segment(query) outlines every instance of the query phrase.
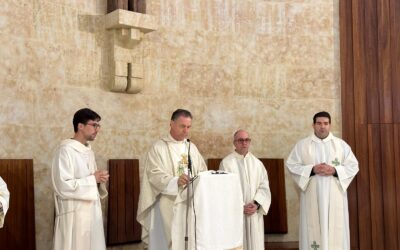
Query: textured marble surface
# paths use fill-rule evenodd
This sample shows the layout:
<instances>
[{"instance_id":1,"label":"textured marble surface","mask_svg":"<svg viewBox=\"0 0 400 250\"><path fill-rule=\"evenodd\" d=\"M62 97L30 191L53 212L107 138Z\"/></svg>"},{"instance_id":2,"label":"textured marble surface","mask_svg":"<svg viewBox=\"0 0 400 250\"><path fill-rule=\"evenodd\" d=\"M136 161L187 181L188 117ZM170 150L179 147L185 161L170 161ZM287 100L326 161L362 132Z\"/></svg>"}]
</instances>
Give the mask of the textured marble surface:
<instances>
[{"instance_id":1,"label":"textured marble surface","mask_svg":"<svg viewBox=\"0 0 400 250\"><path fill-rule=\"evenodd\" d=\"M117 56L133 58L144 65L144 87L141 93L132 95L108 92L109 59L111 55L105 26L106 0L6 0L0 9L0 111L0 158L34 158L36 232L37 250L51 249L53 204L50 177L50 164L54 149L61 140L73 136L72 116L78 108L89 107L101 114L103 128L93 145L100 168L107 168L107 160L111 158L138 158L143 161L146 152L155 140L168 132L171 112L178 108L188 108L194 116L191 138L206 158L222 158L232 150L231 139L233 132L239 128L248 129L253 139L252 150L258 157L286 158L294 143L311 132L312 115L321 110L330 111L333 117L333 131L340 136L340 87L338 13L338 0L180 0L147 0L147 13L156 16L159 30L145 35L140 47L120 49ZM289 234L266 236L269 241L296 241L298 236L298 191L287 172L286 181ZM109 248L112 249L142 249L141 244ZM104 214L107 209L104 201Z\"/></svg>"}]
</instances>

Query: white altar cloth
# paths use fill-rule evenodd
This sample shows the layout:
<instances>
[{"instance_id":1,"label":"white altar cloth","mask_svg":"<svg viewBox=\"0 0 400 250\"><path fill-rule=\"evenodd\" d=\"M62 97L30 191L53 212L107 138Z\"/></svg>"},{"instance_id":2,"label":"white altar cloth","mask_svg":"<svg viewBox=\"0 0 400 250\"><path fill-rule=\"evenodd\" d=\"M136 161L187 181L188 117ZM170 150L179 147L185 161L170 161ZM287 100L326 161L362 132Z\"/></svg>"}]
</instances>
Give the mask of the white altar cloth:
<instances>
[{"instance_id":1,"label":"white altar cloth","mask_svg":"<svg viewBox=\"0 0 400 250\"><path fill-rule=\"evenodd\" d=\"M195 183L194 194L194 205L196 217L196 250L222 250L236 248L242 246L243 236L243 202L239 176L236 174L226 173L228 174L211 174L216 171L208 171L200 173Z\"/></svg>"}]
</instances>

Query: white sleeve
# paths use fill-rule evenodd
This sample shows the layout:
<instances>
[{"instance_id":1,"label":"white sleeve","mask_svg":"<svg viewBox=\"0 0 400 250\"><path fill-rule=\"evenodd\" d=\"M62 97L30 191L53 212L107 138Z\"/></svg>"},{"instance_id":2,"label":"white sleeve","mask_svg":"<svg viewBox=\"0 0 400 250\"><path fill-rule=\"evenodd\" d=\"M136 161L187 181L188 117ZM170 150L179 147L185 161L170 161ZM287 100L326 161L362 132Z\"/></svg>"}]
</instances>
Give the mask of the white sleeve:
<instances>
[{"instance_id":1,"label":"white sleeve","mask_svg":"<svg viewBox=\"0 0 400 250\"><path fill-rule=\"evenodd\" d=\"M359 171L358 162L349 145L343 141L342 143L343 147L343 158L340 165L335 167L338 177L341 186L343 190L347 190L347 189L351 182L354 177L358 172Z\"/></svg>"},{"instance_id":2,"label":"white sleeve","mask_svg":"<svg viewBox=\"0 0 400 250\"><path fill-rule=\"evenodd\" d=\"M9 202L10 194L6 184L2 178L0 176L0 203L2 207L0 210L1 210L0 215L0 228L2 228L3 227L4 219L9 207Z\"/></svg>"},{"instance_id":3,"label":"white sleeve","mask_svg":"<svg viewBox=\"0 0 400 250\"><path fill-rule=\"evenodd\" d=\"M178 185L178 178L180 177L173 177L169 182L168 184L161 193L163 194L170 195L177 195L179 190Z\"/></svg>"},{"instance_id":4,"label":"white sleeve","mask_svg":"<svg viewBox=\"0 0 400 250\"><path fill-rule=\"evenodd\" d=\"M261 205L261 207L259 211L263 213L265 216L268 212L271 204L271 195L267 171L265 169L264 165L260 166L263 168L260 173L260 184L257 188L257 190L254 199L255 200Z\"/></svg>"},{"instance_id":5,"label":"white sleeve","mask_svg":"<svg viewBox=\"0 0 400 250\"><path fill-rule=\"evenodd\" d=\"M89 175L85 177L81 178L76 178L74 175L74 166L71 166L70 160L66 149L61 148L56 154L53 160L52 167L52 176L53 186L57 194L63 199L91 200L97 200L99 196L97 184L96 180L94 175Z\"/></svg>"},{"instance_id":6,"label":"white sleeve","mask_svg":"<svg viewBox=\"0 0 400 250\"><path fill-rule=\"evenodd\" d=\"M301 157L301 147L302 147L301 143L299 143L295 145L295 146L292 150L286 161L286 166L291 173L294 180L303 191L307 188L307 185L310 179L310 175L312 171L313 167L313 165L312 164L306 165L304 165L302 160Z\"/></svg>"}]
</instances>

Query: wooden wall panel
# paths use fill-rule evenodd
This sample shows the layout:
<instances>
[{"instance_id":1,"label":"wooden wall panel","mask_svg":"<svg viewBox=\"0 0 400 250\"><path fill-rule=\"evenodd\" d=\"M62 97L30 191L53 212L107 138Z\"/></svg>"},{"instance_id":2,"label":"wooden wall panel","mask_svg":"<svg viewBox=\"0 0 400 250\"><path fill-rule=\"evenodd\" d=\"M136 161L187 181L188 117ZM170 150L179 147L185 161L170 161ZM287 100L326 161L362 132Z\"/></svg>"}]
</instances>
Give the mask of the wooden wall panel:
<instances>
[{"instance_id":1,"label":"wooden wall panel","mask_svg":"<svg viewBox=\"0 0 400 250\"><path fill-rule=\"evenodd\" d=\"M348 114L354 114L354 85L353 77L354 73L353 68L353 48L352 25L347 25L353 23L352 18L352 1L341 1L339 7L341 13L346 13L343 17L339 19L340 23L340 30L342 35L340 41L341 46L340 55L342 59L341 62L341 77L347 84L342 87L342 112ZM358 216L357 177L348 189L349 218L350 230L350 240L352 249L358 249L358 223L359 225ZM354 151L356 150L355 121L354 115L351 115L341 122L344 124L342 126L348 129L343 130L343 136L347 139L347 143L351 146Z\"/></svg>"},{"instance_id":2,"label":"wooden wall panel","mask_svg":"<svg viewBox=\"0 0 400 250\"><path fill-rule=\"evenodd\" d=\"M219 169L220 162L223 160L221 158L217 158L215 159L209 159L207 160L207 164L208 170L213 170L215 171Z\"/></svg>"},{"instance_id":3,"label":"wooden wall panel","mask_svg":"<svg viewBox=\"0 0 400 250\"><path fill-rule=\"evenodd\" d=\"M344 118L345 117L350 115L355 117L355 124L367 124L368 122L366 94L366 90L365 86L366 78L365 72L366 72L365 38L363 34L365 33L365 22L364 18L365 14L363 2L365 0L356 0L352 2L352 20L353 58L354 64L352 65L354 74L353 77L354 87L350 92L354 97L354 113L345 115L342 113ZM347 24L348 27L351 24ZM343 130L346 130L344 126Z\"/></svg>"},{"instance_id":4,"label":"wooden wall panel","mask_svg":"<svg viewBox=\"0 0 400 250\"><path fill-rule=\"evenodd\" d=\"M392 68L391 72L392 86L393 113L393 119L394 123L399 124L400 122L400 100L399 96L400 90L400 44L400 1L396 0L390 0L390 25L391 47L391 60Z\"/></svg>"},{"instance_id":5,"label":"wooden wall panel","mask_svg":"<svg viewBox=\"0 0 400 250\"><path fill-rule=\"evenodd\" d=\"M396 217L398 216L396 200L396 186L394 154L394 143L393 139L394 129L394 124L382 124L380 128L381 142L382 162L381 160L382 170L382 179L383 209L384 218L385 232L398 232ZM393 233L384 233L384 241L387 249L398 249L397 238L397 234Z\"/></svg>"},{"instance_id":6,"label":"wooden wall panel","mask_svg":"<svg viewBox=\"0 0 400 250\"><path fill-rule=\"evenodd\" d=\"M128 0L128 10L141 13L146 13L146 1L144 0Z\"/></svg>"},{"instance_id":7,"label":"wooden wall panel","mask_svg":"<svg viewBox=\"0 0 400 250\"><path fill-rule=\"evenodd\" d=\"M341 79L346 82L346 85L343 85L341 89L342 101L342 113L353 114L342 121L342 126L346 128L343 132L343 136L347 138L347 142L354 150L355 142L355 129L354 104L355 100L354 93L354 81L353 74L354 76L353 61L353 40L352 33L353 31L351 23L352 23L352 1L340 1L340 11L342 15L340 19L340 31L341 35L340 40L341 47L340 52L341 62Z\"/></svg>"},{"instance_id":8,"label":"wooden wall panel","mask_svg":"<svg viewBox=\"0 0 400 250\"><path fill-rule=\"evenodd\" d=\"M390 21L389 0L377 0L378 34L378 61L379 69L378 67L379 81L378 80L379 88L379 97L380 103L379 107L380 117L380 123L393 123L392 114L391 74L391 57L390 34ZM372 109L376 109L376 107L372 107Z\"/></svg>"},{"instance_id":9,"label":"wooden wall panel","mask_svg":"<svg viewBox=\"0 0 400 250\"><path fill-rule=\"evenodd\" d=\"M349 211L350 215L358 214L358 225L353 225L351 229L355 230L358 235L358 240L357 244L351 242L351 246L357 246L361 249L365 250L372 249L372 231L371 210L370 183L370 179L369 170L370 166L368 158L368 128L366 124L359 124L355 132L357 137L356 142L357 144L356 148L355 153L359 162L360 170L356 177L358 204L357 209L358 207L358 212ZM363 192L359 192L359 190L364 190Z\"/></svg>"},{"instance_id":10,"label":"wooden wall panel","mask_svg":"<svg viewBox=\"0 0 400 250\"><path fill-rule=\"evenodd\" d=\"M399 125L398 123L394 125L394 134L393 132L394 143L393 148L394 146L394 162L395 170L396 200L396 211L400 212L400 168L397 166L400 166L400 123ZM399 247L400 245L400 217L398 213L397 215L397 238L398 242L397 243Z\"/></svg>"},{"instance_id":11,"label":"wooden wall panel","mask_svg":"<svg viewBox=\"0 0 400 250\"><path fill-rule=\"evenodd\" d=\"M107 0L107 13L109 13L117 9L120 9L132 11L141 13L145 13L146 11L146 1L144 0Z\"/></svg>"},{"instance_id":12,"label":"wooden wall panel","mask_svg":"<svg viewBox=\"0 0 400 250\"><path fill-rule=\"evenodd\" d=\"M378 75L378 64L376 60L378 56L378 49L377 38L378 34L377 29L377 5L376 0L366 0L365 3L364 14L361 18L365 24L364 35L361 34L365 41L365 84L362 80L361 83L366 85L361 87L366 93L366 105L368 116L368 123L379 123L380 119L380 110L373 107L379 107L380 103L379 95L375 94L379 92Z\"/></svg>"},{"instance_id":13,"label":"wooden wall panel","mask_svg":"<svg viewBox=\"0 0 400 250\"><path fill-rule=\"evenodd\" d=\"M141 226L136 220L137 209L140 191L139 172L139 161L132 159L113 159L109 161L109 171L110 175L109 186L108 211L107 230L107 245L124 244L124 243L139 242L141 239Z\"/></svg>"},{"instance_id":14,"label":"wooden wall panel","mask_svg":"<svg viewBox=\"0 0 400 250\"><path fill-rule=\"evenodd\" d=\"M117 207L117 239L118 243L123 242L128 242L127 240L128 236L126 235L125 228L131 226L125 221L125 217L126 213L130 213L125 206L126 196L125 198L126 187L125 183L130 181L129 179L134 177L127 177L125 174L126 167L125 164L128 161L121 161L109 160L109 166L110 176L116 177L117 179L110 179L110 185L117 185L117 200L116 199ZM109 197L109 201L114 199L113 194L115 193L111 193Z\"/></svg>"},{"instance_id":15,"label":"wooden wall panel","mask_svg":"<svg viewBox=\"0 0 400 250\"><path fill-rule=\"evenodd\" d=\"M352 1L340 0L340 19L342 87L342 113L343 137L354 149L360 164L360 171L356 179L356 191L357 206L352 205L352 198L349 194L349 202L350 216L357 216L358 228L355 228L356 220L350 219L351 230L357 232L357 238L352 231L351 241L359 239L357 244L352 243L352 248L365 249L400 249L400 243L400 171L400 151L399 140L400 102L400 51L400 1L394 0L356 0ZM354 136L355 134L355 144L353 145Z\"/></svg>"},{"instance_id":16,"label":"wooden wall panel","mask_svg":"<svg viewBox=\"0 0 400 250\"><path fill-rule=\"evenodd\" d=\"M0 174L6 183L10 192L10 206L6 216L4 227L0 231L0 249L13 249L17 250L22 249L32 250L36 249L35 240L35 224L34 201L33 172L33 159L0 159Z\"/></svg>"},{"instance_id":17,"label":"wooden wall panel","mask_svg":"<svg viewBox=\"0 0 400 250\"><path fill-rule=\"evenodd\" d=\"M264 216L264 232L270 234L284 234L288 232L287 218L286 197L285 187L284 164L284 159L274 159L260 158L266 168L269 176L269 182L271 193L271 206L267 216ZM215 159L208 159L207 163L209 170L218 170L221 158Z\"/></svg>"},{"instance_id":18,"label":"wooden wall panel","mask_svg":"<svg viewBox=\"0 0 400 250\"><path fill-rule=\"evenodd\" d=\"M285 185L284 160L282 159L272 159L262 158L260 159L266 168L269 176L269 182L271 193L271 206L267 216L264 216L264 229L265 233L283 234L288 232L287 216L286 197Z\"/></svg>"},{"instance_id":19,"label":"wooden wall panel","mask_svg":"<svg viewBox=\"0 0 400 250\"><path fill-rule=\"evenodd\" d=\"M371 209L372 229L372 249L379 249L379 247L384 240L383 235L384 230L383 217L383 212L382 181L381 164L380 133L380 129L379 125L368 125L368 146L369 148L368 155L370 182Z\"/></svg>"},{"instance_id":20,"label":"wooden wall panel","mask_svg":"<svg viewBox=\"0 0 400 250\"><path fill-rule=\"evenodd\" d=\"M134 180L125 182L125 204L126 208L125 217L126 225L134 225L133 227L129 226L125 228L126 232L126 236L128 241L136 241L139 240L135 238L135 229L140 231L140 227L141 226L137 227L136 218L136 212L132 213L127 211L137 211L137 203L134 202L139 200L139 189L136 189L135 183L140 183L139 179L138 167L129 167L125 168L125 176L132 176ZM136 204L136 209L134 208Z\"/></svg>"},{"instance_id":21,"label":"wooden wall panel","mask_svg":"<svg viewBox=\"0 0 400 250\"><path fill-rule=\"evenodd\" d=\"M128 0L107 0L107 13L109 13L115 10L120 9L128 10Z\"/></svg>"}]
</instances>

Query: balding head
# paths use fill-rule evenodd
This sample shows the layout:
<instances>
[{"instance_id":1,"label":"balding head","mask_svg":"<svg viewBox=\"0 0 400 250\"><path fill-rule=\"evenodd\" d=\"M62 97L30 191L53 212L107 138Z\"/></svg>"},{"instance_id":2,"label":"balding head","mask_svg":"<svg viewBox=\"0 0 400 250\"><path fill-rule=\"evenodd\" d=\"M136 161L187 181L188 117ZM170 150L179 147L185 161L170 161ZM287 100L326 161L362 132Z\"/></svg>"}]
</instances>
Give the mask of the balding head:
<instances>
[{"instance_id":1,"label":"balding head","mask_svg":"<svg viewBox=\"0 0 400 250\"><path fill-rule=\"evenodd\" d=\"M251 140L248 132L242 129L240 129L234 133L234 138L233 143L235 147L235 151L241 155L246 155L248 152L250 145Z\"/></svg>"}]
</instances>

